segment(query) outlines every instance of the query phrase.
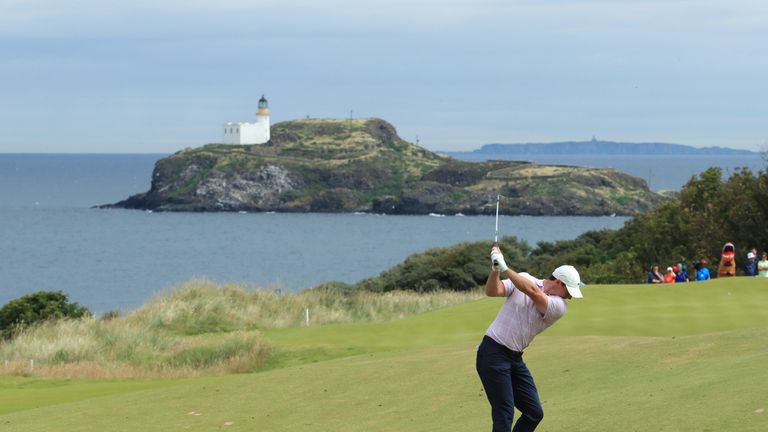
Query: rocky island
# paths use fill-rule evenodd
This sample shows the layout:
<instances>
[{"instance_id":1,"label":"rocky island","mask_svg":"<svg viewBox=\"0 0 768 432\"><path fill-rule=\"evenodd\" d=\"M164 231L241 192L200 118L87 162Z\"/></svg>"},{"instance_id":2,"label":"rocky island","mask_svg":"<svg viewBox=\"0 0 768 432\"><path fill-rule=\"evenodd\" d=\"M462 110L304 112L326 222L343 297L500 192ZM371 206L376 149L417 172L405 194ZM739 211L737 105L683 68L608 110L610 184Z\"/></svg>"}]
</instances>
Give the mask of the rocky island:
<instances>
[{"instance_id":1,"label":"rocky island","mask_svg":"<svg viewBox=\"0 0 768 432\"><path fill-rule=\"evenodd\" d=\"M260 145L236 145L210 144L197 148L187 148L158 161L154 169L150 190L105 207L168 211L194 211L367 212L394 214L494 214L496 195L502 194L501 213L515 215L633 215L646 210L664 198L649 190L644 180L614 170L555 165L539 165L529 162L503 161L465 162L434 153L401 139L392 125L380 119L304 119L274 124L270 141Z\"/></svg>"}]
</instances>

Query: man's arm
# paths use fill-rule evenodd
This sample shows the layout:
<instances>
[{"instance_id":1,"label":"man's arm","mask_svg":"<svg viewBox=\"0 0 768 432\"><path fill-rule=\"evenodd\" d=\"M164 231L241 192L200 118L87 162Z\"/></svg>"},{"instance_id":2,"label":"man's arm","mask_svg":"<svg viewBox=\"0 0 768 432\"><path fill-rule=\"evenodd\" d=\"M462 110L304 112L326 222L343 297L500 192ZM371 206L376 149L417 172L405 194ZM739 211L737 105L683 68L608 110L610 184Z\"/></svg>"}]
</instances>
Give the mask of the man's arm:
<instances>
[{"instance_id":1,"label":"man's arm","mask_svg":"<svg viewBox=\"0 0 768 432\"><path fill-rule=\"evenodd\" d=\"M548 304L548 296L535 285L533 281L521 276L516 272L508 268L505 272L508 278L512 281L516 288L528 296L533 302L538 312L545 316Z\"/></svg>"},{"instance_id":2,"label":"man's arm","mask_svg":"<svg viewBox=\"0 0 768 432\"><path fill-rule=\"evenodd\" d=\"M499 270L492 270L489 275L486 283L485 290L485 294L489 297L504 297L506 293L504 286L500 278Z\"/></svg>"},{"instance_id":3,"label":"man's arm","mask_svg":"<svg viewBox=\"0 0 768 432\"><path fill-rule=\"evenodd\" d=\"M512 282L514 286L530 298L533 302L538 312L543 315L547 312L548 299L547 295L536 286L534 282L520 275L516 272L508 268L498 247L492 248L492 261L495 261L494 265L498 267L500 271L504 272ZM494 292L492 285L491 277L495 275L495 281L498 281L498 285L501 285L501 295L504 295L503 285L499 279L496 271L492 271L486 286L486 294L490 296L489 291L498 293L498 286Z\"/></svg>"}]
</instances>

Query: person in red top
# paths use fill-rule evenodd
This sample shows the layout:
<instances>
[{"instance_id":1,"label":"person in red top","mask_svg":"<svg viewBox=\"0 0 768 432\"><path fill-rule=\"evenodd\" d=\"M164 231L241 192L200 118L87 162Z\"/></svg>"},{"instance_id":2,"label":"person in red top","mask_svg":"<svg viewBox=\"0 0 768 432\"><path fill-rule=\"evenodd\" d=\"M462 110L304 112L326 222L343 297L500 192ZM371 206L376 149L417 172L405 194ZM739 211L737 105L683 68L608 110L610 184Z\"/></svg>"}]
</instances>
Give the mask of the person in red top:
<instances>
[{"instance_id":1,"label":"person in red top","mask_svg":"<svg viewBox=\"0 0 768 432\"><path fill-rule=\"evenodd\" d=\"M664 283L669 283L674 284L676 281L676 275L672 267L667 267L666 272L663 277Z\"/></svg>"}]
</instances>

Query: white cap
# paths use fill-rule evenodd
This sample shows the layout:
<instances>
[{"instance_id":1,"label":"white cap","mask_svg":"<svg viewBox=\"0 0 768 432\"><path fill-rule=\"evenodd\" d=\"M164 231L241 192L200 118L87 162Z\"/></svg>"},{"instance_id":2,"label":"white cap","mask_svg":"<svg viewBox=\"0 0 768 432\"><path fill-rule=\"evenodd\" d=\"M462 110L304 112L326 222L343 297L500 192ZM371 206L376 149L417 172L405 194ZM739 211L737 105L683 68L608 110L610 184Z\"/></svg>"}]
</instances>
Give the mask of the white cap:
<instances>
[{"instance_id":1,"label":"white cap","mask_svg":"<svg viewBox=\"0 0 768 432\"><path fill-rule=\"evenodd\" d=\"M580 285L581 283L579 274L573 266L568 265L564 265L555 269L552 274L556 279L564 283L569 294L574 298L582 298L583 296L580 290Z\"/></svg>"},{"instance_id":2,"label":"white cap","mask_svg":"<svg viewBox=\"0 0 768 432\"><path fill-rule=\"evenodd\" d=\"M755 254L751 252L750 251L747 255L748 260L749 259L753 259L756 258Z\"/></svg>"},{"instance_id":3,"label":"white cap","mask_svg":"<svg viewBox=\"0 0 768 432\"><path fill-rule=\"evenodd\" d=\"M671 267L667 267L666 271L668 272L672 272L673 270L673 268Z\"/></svg>"}]
</instances>

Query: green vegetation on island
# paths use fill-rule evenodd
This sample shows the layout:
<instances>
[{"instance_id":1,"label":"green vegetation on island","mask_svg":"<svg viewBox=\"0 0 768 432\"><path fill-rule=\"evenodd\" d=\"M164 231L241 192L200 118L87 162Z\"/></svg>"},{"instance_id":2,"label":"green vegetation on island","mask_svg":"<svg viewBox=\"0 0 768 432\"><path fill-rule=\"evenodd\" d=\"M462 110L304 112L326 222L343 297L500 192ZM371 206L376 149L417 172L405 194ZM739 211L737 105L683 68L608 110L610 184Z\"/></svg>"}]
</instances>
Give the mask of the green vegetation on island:
<instances>
[{"instance_id":1,"label":"green vegetation on island","mask_svg":"<svg viewBox=\"0 0 768 432\"><path fill-rule=\"evenodd\" d=\"M649 190L644 180L609 169L584 168L568 166L544 166L526 162L505 161L465 162L439 155L401 139L391 124L379 119L306 119L278 123L271 128L271 141L262 145L237 145L209 144L199 148L189 148L156 162L151 189L110 206L165 211L371 212L393 214L494 214L496 194L504 195L500 211L504 214L547 215L636 215L662 200L661 196Z\"/></svg>"}]
</instances>

